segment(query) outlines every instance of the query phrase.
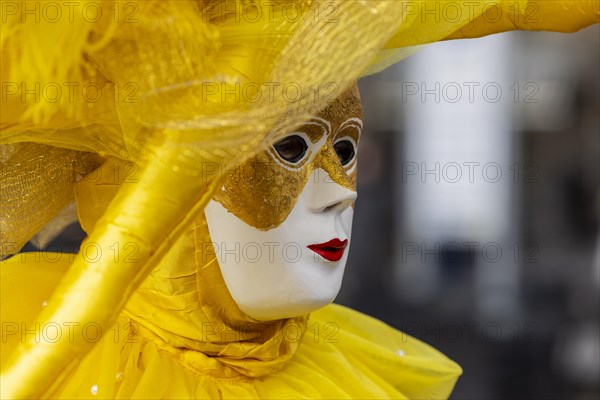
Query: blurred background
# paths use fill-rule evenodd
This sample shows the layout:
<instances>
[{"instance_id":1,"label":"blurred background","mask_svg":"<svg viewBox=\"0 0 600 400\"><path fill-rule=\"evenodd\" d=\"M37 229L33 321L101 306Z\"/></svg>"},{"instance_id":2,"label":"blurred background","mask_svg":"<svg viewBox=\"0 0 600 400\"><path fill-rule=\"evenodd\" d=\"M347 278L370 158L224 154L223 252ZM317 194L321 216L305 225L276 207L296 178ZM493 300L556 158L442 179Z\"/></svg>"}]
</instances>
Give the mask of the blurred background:
<instances>
[{"instance_id":1,"label":"blurred background","mask_svg":"<svg viewBox=\"0 0 600 400\"><path fill-rule=\"evenodd\" d=\"M465 369L452 397L458 399L536 398L541 399L600 399L600 243L598 219L600 208L599 172L600 158L600 28L596 26L572 35L516 32L479 39L434 44L382 73L359 81L365 110L365 125L359 151L359 195L355 213L350 258L339 302L374 316L434 346L460 364Z\"/></svg>"},{"instance_id":2,"label":"blurred background","mask_svg":"<svg viewBox=\"0 0 600 400\"><path fill-rule=\"evenodd\" d=\"M572 35L514 32L471 41L467 40L433 44L383 73L359 81L365 110L365 128L360 142L358 191L350 255L343 286L336 302L358 309L434 346L460 364L465 371L453 394L453 399L600 399L600 183L600 26L596 26ZM65 230L50 250L73 252L85 235L76 223ZM22 251L37 250L30 242Z\"/></svg>"}]
</instances>

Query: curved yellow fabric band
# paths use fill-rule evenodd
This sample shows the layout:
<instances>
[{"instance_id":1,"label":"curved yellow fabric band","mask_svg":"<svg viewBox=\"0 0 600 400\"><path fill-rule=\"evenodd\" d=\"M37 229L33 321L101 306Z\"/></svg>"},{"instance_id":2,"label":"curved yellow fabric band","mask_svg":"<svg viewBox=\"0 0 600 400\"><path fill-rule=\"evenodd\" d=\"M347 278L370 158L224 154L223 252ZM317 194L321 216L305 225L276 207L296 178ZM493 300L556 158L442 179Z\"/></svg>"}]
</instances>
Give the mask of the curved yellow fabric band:
<instances>
[{"instance_id":1,"label":"curved yellow fabric band","mask_svg":"<svg viewBox=\"0 0 600 400\"><path fill-rule=\"evenodd\" d=\"M100 255L91 262L79 254L38 319L40 325L55 324L62 326L73 326L74 336L64 336L54 342L26 342L19 346L2 371L1 398L31 398L38 397L54 384L58 373L75 365L74 361L93 346L80 331L87 324L95 324L102 327L108 326L115 318L115 310L120 310L134 290L145 277L180 232L176 228L189 225L189 221L184 210L199 209L210 199L210 186L199 178L194 186L186 175L174 171L173 160L178 156L175 149L162 149L154 162L150 163L137 183L125 183L89 238L88 243L93 242ZM121 249L131 245L138 247L135 258L115 258L111 250L116 246Z\"/></svg>"},{"instance_id":2,"label":"curved yellow fabric band","mask_svg":"<svg viewBox=\"0 0 600 400\"><path fill-rule=\"evenodd\" d=\"M593 0L574 1L570 0L534 0L524 1L502 0L495 6L488 4L481 15L462 28L449 35L446 39L474 38L496 33L515 30L534 31L552 31L569 33L574 32L591 25L600 22L600 2Z\"/></svg>"},{"instance_id":3,"label":"curved yellow fabric band","mask_svg":"<svg viewBox=\"0 0 600 400\"><path fill-rule=\"evenodd\" d=\"M475 1L465 0L461 1L445 0L413 0L402 2L403 15L395 33L381 50L365 74L373 74L384 69L417 51L422 45L445 40L476 38L498 33L517 30L530 31L550 31L570 33L600 22L600 2L596 0L497 0Z\"/></svg>"}]
</instances>

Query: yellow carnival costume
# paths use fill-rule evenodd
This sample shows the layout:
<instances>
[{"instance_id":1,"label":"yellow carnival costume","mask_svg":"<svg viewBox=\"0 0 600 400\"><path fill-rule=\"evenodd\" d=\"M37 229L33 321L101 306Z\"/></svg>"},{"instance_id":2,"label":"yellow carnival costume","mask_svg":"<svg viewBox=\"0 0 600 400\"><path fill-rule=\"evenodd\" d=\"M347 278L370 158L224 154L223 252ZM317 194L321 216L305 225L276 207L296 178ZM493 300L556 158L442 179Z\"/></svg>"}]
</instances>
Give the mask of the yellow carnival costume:
<instances>
[{"instance_id":1,"label":"yellow carnival costume","mask_svg":"<svg viewBox=\"0 0 600 400\"><path fill-rule=\"evenodd\" d=\"M64 209L76 198L80 222L89 235L77 257L56 253L17 255L2 264L2 365L1 398L61 397L138 398L347 398L447 398L461 369L429 347L373 319L334 304L307 316L264 323L246 317L229 295L214 259L197 247L206 240L207 228L201 212L226 174L322 110L361 76L378 71L416 50L414 46L445 39L473 37L515 29L574 31L599 21L600 9L597 1L326 1L152 1L14 2L2 0L1 45L2 111L1 122L2 199L1 232L2 255L14 254L35 234L48 237L60 228Z\"/></svg>"}]
</instances>

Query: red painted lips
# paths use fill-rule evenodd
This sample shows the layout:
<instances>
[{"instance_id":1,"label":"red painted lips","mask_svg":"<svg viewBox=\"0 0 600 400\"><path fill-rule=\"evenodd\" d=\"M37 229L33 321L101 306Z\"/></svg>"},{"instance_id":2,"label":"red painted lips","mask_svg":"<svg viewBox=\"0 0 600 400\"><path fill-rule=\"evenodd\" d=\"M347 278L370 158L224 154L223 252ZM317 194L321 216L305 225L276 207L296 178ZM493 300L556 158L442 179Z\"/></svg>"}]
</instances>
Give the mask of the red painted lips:
<instances>
[{"instance_id":1,"label":"red painted lips","mask_svg":"<svg viewBox=\"0 0 600 400\"><path fill-rule=\"evenodd\" d=\"M338 261L342 258L343 254L349 240L346 239L342 241L337 238L335 238L327 242L319 244L315 244L306 246L311 250L318 254L324 258L329 261Z\"/></svg>"}]
</instances>

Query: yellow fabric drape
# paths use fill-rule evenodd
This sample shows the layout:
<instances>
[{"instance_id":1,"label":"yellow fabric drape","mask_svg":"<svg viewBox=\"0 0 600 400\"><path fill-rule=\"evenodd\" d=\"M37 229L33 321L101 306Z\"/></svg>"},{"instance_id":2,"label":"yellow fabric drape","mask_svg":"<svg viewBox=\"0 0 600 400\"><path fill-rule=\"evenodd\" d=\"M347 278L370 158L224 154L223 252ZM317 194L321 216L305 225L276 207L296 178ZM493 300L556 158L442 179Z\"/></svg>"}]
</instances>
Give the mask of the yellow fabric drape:
<instances>
[{"instance_id":1,"label":"yellow fabric drape","mask_svg":"<svg viewBox=\"0 0 600 400\"><path fill-rule=\"evenodd\" d=\"M562 0L505 0L465 1L412 0L399 2L398 7L402 8L402 18L395 31L382 48L365 74L376 73L413 53L422 45L444 40L475 38L497 33L517 30L530 31L545 31L574 32L600 21L600 2L593 0L576 1Z\"/></svg>"},{"instance_id":2,"label":"yellow fabric drape","mask_svg":"<svg viewBox=\"0 0 600 400\"><path fill-rule=\"evenodd\" d=\"M283 1L275 8L269 2L216 1L83 1L80 6L98 7L106 18L90 23L89 15L65 10L60 21L31 18L19 3L2 1L1 60L0 76L3 86L0 144L6 147L28 142L44 145L36 149L49 165L62 165L69 151L93 153L134 162L139 169L138 180L121 184L119 192L95 225L87 240L102 249L102 256L92 264L83 254L77 256L38 319L40 323L95 323L106 330L132 294L194 220L209 199L219 177L231 165L242 162L321 109L359 76L377 71L411 52L411 46L447 39L478 36L515 29L574 31L599 21L598 1L491 1L474 7L465 1L330 1L326 10L322 3L309 1ZM2 366L2 397L36 397L61 379L95 346L80 338L71 343L65 336L56 342L26 340ZM33 188L9 168L2 168L2 198L3 212L3 256L24 242L60 211L60 206L46 207L44 196L38 196L25 207L18 206ZM116 244L123 247L132 242L138 250L135 262L115 261L109 249ZM61 205L68 199L76 178L59 174L62 184ZM439 6L439 18L427 18L422 11L406 8L411 5L421 8ZM1 162L16 166L19 155L3 149ZM37 178L36 194L56 186L56 182ZM268 12L256 21L244 13L254 5ZM459 19L442 13L454 3L464 10ZM38 210L35 223L21 229L24 218L32 210ZM298 10L299 19L286 14L289 5ZM47 145L63 149L50 158ZM53 2L37 2L40 11ZM103 95L92 98L90 87ZM502 12L497 21L493 15L494 9ZM114 7L123 12L116 18ZM56 98L57 86L63 93Z\"/></svg>"},{"instance_id":3,"label":"yellow fabric drape","mask_svg":"<svg viewBox=\"0 0 600 400\"><path fill-rule=\"evenodd\" d=\"M99 326L90 323L81 333L95 346L74 371L64 374L64 381L43 393L43 398L86 399L110 398L211 399L283 399L312 398L419 399L423 398L442 399L448 397L461 371L457 365L431 347L372 318L338 305L330 305L310 315L304 332L296 325L289 325L283 332L286 341L297 346L293 359L266 374L256 378L234 373L220 362L220 357L209 357L198 351L189 358L157 333L156 327L149 328L129 311L124 313L99 336ZM69 267L72 255L53 253L40 254L26 253L3 262L1 271L3 319L5 325L5 346L15 346L24 336L55 340L58 335L80 334L69 330L70 326L49 325L35 329L34 318L42 309L57 283ZM207 338L216 339L243 340L248 334L204 329ZM20 300L18 294L23 285L28 285L33 294ZM176 322L180 327L188 322L180 317ZM164 321L163 327L172 326L170 321ZM261 362L251 357L247 361L254 363ZM278 347L271 341L272 350ZM211 328L220 326L210 323Z\"/></svg>"},{"instance_id":4,"label":"yellow fabric drape","mask_svg":"<svg viewBox=\"0 0 600 400\"><path fill-rule=\"evenodd\" d=\"M286 320L262 322L250 318L241 311L229 293L223 279L212 247L204 246L211 243L203 212L170 247L165 256L135 292L126 306L124 315L160 343L161 349L192 370L221 379L231 379L242 375L252 377L264 376L280 369L291 359L298 347L298 341L291 341L284 333L289 330L296 330L301 336L306 328L306 316ZM76 196L80 221L86 231L91 231L119 189L120 182L115 182L113 172L123 165L121 161L110 159L95 173L95 180L82 180L76 186ZM114 256L126 257L133 261L137 256L137 248L132 242L123 253ZM95 244L84 242L82 252L95 251Z\"/></svg>"}]
</instances>

